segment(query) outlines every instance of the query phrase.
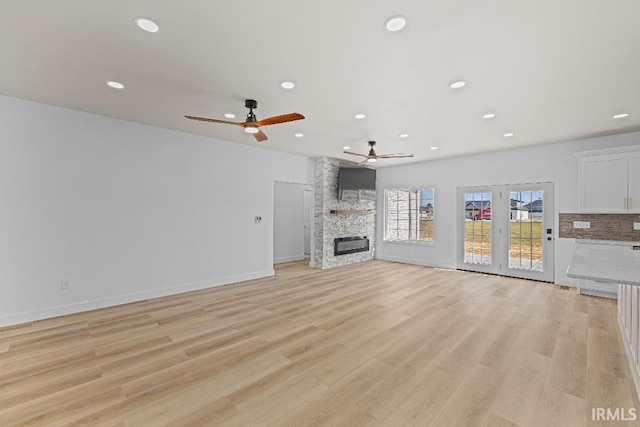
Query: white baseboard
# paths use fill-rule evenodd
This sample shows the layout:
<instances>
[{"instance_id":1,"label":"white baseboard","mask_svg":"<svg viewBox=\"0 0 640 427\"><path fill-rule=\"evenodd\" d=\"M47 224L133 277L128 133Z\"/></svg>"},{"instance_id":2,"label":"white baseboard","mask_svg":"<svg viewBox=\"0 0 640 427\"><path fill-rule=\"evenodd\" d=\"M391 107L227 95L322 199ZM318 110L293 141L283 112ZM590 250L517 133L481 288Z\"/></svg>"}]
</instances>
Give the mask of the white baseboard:
<instances>
[{"instance_id":1,"label":"white baseboard","mask_svg":"<svg viewBox=\"0 0 640 427\"><path fill-rule=\"evenodd\" d=\"M301 254L303 255L299 255L286 257L275 258L273 262L276 264L282 263L289 262L304 260L305 258L309 258L309 256L307 255Z\"/></svg>"},{"instance_id":2,"label":"white baseboard","mask_svg":"<svg viewBox=\"0 0 640 427\"><path fill-rule=\"evenodd\" d=\"M429 267L447 269L455 269L456 267L454 264L438 263L431 262L419 259L406 258L400 257L396 257L384 256L377 255L376 259L387 261L402 263L407 264L419 265Z\"/></svg>"},{"instance_id":3,"label":"white baseboard","mask_svg":"<svg viewBox=\"0 0 640 427\"><path fill-rule=\"evenodd\" d=\"M173 295L220 286L227 285L272 276L276 273L271 269L256 272L192 283L182 284L165 288L142 292L117 296L67 305L45 308L45 309L0 316L0 327L11 326L34 321L114 306L142 301L155 298Z\"/></svg>"}]
</instances>

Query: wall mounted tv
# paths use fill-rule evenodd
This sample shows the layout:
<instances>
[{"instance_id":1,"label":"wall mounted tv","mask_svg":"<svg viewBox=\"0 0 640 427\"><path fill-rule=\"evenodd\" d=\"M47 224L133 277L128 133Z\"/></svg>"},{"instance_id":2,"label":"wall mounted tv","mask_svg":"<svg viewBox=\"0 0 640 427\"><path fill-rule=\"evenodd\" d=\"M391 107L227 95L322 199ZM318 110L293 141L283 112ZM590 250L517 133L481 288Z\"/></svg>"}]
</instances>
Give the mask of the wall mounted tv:
<instances>
[{"instance_id":1,"label":"wall mounted tv","mask_svg":"<svg viewBox=\"0 0 640 427\"><path fill-rule=\"evenodd\" d=\"M375 200L375 191L376 171L372 169L356 167L340 167L338 174L338 199L343 200Z\"/></svg>"},{"instance_id":2,"label":"wall mounted tv","mask_svg":"<svg viewBox=\"0 0 640 427\"><path fill-rule=\"evenodd\" d=\"M356 168L340 167L338 175L338 188L344 190L375 190L376 170L365 168Z\"/></svg>"}]
</instances>

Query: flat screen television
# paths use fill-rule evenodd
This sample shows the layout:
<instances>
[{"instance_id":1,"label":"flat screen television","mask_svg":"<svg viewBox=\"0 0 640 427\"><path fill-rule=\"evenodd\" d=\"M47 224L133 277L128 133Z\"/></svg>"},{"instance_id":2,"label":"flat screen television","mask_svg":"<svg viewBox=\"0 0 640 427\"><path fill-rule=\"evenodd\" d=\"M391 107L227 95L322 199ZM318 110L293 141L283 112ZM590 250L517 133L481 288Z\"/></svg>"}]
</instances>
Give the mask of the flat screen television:
<instances>
[{"instance_id":1,"label":"flat screen television","mask_svg":"<svg viewBox=\"0 0 640 427\"><path fill-rule=\"evenodd\" d=\"M372 169L362 168L356 168L340 167L338 175L338 199L345 201L362 201L364 200L375 201L375 187L376 171Z\"/></svg>"},{"instance_id":2,"label":"flat screen television","mask_svg":"<svg viewBox=\"0 0 640 427\"><path fill-rule=\"evenodd\" d=\"M340 167L338 175L338 190L375 190L376 172L375 170L366 168L354 168Z\"/></svg>"}]
</instances>

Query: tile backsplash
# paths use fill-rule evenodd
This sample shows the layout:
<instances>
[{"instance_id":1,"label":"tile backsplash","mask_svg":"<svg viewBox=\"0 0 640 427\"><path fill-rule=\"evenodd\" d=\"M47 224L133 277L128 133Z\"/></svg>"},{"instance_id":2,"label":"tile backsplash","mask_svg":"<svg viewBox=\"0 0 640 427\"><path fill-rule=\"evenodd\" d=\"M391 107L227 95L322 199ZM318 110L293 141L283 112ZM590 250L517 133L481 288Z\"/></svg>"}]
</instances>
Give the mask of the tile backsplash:
<instances>
[{"instance_id":1,"label":"tile backsplash","mask_svg":"<svg viewBox=\"0 0 640 427\"><path fill-rule=\"evenodd\" d=\"M640 230L634 230L634 223L640 222L640 214L590 214L568 213L559 213L559 237L564 238L592 239L599 240L634 241L640 241ZM574 228L574 222L589 222L589 228Z\"/></svg>"}]
</instances>

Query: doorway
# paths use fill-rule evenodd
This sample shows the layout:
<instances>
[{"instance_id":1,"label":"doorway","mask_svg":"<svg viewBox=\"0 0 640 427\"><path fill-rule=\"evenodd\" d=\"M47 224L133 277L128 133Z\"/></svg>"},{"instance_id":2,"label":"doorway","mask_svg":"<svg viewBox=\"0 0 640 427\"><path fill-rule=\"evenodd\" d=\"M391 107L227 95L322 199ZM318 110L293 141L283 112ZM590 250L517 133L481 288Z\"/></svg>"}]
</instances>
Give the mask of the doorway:
<instances>
[{"instance_id":1,"label":"doorway","mask_svg":"<svg viewBox=\"0 0 640 427\"><path fill-rule=\"evenodd\" d=\"M554 281L554 208L553 183L533 183L478 187L463 187L458 189L459 212L458 253L458 269L552 282Z\"/></svg>"},{"instance_id":2,"label":"doorway","mask_svg":"<svg viewBox=\"0 0 640 427\"><path fill-rule=\"evenodd\" d=\"M273 264L302 260L310 257L312 252L311 241L313 214L313 194L311 185L276 181L274 185L273 250Z\"/></svg>"}]
</instances>

